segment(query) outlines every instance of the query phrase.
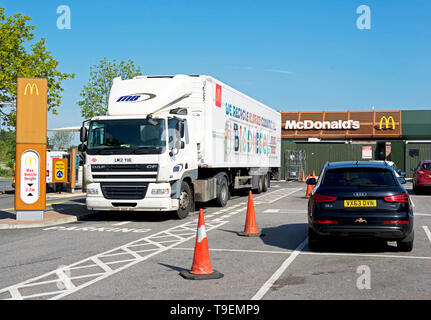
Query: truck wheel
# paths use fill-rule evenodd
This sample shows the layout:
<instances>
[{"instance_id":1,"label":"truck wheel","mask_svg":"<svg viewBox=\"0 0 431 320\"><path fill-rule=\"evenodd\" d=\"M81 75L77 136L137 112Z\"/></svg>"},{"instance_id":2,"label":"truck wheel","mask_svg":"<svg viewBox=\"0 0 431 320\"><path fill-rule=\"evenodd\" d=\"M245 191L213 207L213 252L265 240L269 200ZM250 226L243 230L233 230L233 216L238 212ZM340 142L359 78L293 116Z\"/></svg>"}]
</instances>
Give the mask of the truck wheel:
<instances>
[{"instance_id":1,"label":"truck wheel","mask_svg":"<svg viewBox=\"0 0 431 320\"><path fill-rule=\"evenodd\" d=\"M255 192L253 193L260 194L262 192L263 188L263 180L262 176L259 176L258 180L258 184L257 188L253 190Z\"/></svg>"},{"instance_id":2,"label":"truck wheel","mask_svg":"<svg viewBox=\"0 0 431 320\"><path fill-rule=\"evenodd\" d=\"M187 182L183 181L181 185L181 188L179 202L179 207L176 213L177 218L182 219L186 218L191 210L193 206L193 197L190 186Z\"/></svg>"},{"instance_id":3,"label":"truck wheel","mask_svg":"<svg viewBox=\"0 0 431 320\"><path fill-rule=\"evenodd\" d=\"M221 183L220 186L216 201L219 206L224 207L226 206L229 198L229 191L228 184L226 178L223 178Z\"/></svg>"},{"instance_id":4,"label":"truck wheel","mask_svg":"<svg viewBox=\"0 0 431 320\"><path fill-rule=\"evenodd\" d=\"M265 192L268 190L269 186L269 175L267 174L263 176L263 184L262 191Z\"/></svg>"}]
</instances>

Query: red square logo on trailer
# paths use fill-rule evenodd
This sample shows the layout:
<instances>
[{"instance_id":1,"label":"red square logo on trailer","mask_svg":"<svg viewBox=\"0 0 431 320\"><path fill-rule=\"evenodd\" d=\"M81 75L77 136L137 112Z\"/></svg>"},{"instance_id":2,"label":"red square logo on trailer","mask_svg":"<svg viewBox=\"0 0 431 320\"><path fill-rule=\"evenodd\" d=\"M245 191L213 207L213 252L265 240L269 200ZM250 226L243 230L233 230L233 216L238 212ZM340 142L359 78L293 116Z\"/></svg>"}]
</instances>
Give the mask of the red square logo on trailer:
<instances>
[{"instance_id":1,"label":"red square logo on trailer","mask_svg":"<svg viewBox=\"0 0 431 320\"><path fill-rule=\"evenodd\" d=\"M216 92L215 103L217 107L221 107L222 99L222 87L220 85L216 84Z\"/></svg>"}]
</instances>

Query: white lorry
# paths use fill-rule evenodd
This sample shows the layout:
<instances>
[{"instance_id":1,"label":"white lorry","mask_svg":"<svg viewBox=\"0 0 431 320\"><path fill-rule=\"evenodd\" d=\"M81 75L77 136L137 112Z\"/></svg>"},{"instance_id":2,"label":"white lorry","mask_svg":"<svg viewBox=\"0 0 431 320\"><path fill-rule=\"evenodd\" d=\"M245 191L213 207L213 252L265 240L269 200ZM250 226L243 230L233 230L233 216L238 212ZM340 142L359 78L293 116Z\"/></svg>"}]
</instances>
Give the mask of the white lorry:
<instances>
[{"instance_id":1,"label":"white lorry","mask_svg":"<svg viewBox=\"0 0 431 320\"><path fill-rule=\"evenodd\" d=\"M129 80L114 79L110 94L107 115L84 121L80 134L81 144L78 149L84 153L84 175L87 191L86 204L90 210L176 211L178 218L185 218L194 208L195 202L205 202L213 200L221 206L225 206L233 189L250 188L257 193L264 192L269 188L271 174L280 169L281 114L274 110L209 76L195 76L178 75L174 76L139 76Z\"/></svg>"}]
</instances>

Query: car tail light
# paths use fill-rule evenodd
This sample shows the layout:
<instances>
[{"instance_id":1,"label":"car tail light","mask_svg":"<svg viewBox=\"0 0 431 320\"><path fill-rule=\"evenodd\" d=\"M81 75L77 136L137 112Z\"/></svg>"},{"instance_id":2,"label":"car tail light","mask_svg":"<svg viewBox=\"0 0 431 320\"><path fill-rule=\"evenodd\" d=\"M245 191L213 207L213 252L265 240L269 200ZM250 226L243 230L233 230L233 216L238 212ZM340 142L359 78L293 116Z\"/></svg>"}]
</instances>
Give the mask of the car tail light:
<instances>
[{"instance_id":1,"label":"car tail light","mask_svg":"<svg viewBox=\"0 0 431 320\"><path fill-rule=\"evenodd\" d=\"M416 173L418 173L418 175L423 175L424 173L424 171L420 170Z\"/></svg>"},{"instance_id":2,"label":"car tail light","mask_svg":"<svg viewBox=\"0 0 431 320\"><path fill-rule=\"evenodd\" d=\"M403 225L409 224L409 221L405 220L393 220L389 221L384 221L384 224L387 225L396 225L405 224Z\"/></svg>"},{"instance_id":3,"label":"car tail light","mask_svg":"<svg viewBox=\"0 0 431 320\"><path fill-rule=\"evenodd\" d=\"M323 195L315 193L314 193L312 197L313 202L332 202L336 201L337 198L333 196Z\"/></svg>"},{"instance_id":4,"label":"car tail light","mask_svg":"<svg viewBox=\"0 0 431 320\"><path fill-rule=\"evenodd\" d=\"M408 202L409 198L407 194L405 193L400 194L391 196L384 197L384 200L387 202L401 203L405 203Z\"/></svg>"},{"instance_id":5,"label":"car tail light","mask_svg":"<svg viewBox=\"0 0 431 320\"><path fill-rule=\"evenodd\" d=\"M334 220L315 220L314 223L319 224L338 224L338 221Z\"/></svg>"}]
</instances>

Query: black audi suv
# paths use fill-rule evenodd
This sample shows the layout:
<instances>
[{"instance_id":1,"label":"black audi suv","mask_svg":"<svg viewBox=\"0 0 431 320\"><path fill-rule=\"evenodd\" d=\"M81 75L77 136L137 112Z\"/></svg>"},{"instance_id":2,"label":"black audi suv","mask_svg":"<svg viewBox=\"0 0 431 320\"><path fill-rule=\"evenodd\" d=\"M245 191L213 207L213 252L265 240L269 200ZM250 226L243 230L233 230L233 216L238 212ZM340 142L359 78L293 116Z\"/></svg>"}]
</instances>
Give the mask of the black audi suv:
<instances>
[{"instance_id":1,"label":"black audi suv","mask_svg":"<svg viewBox=\"0 0 431 320\"><path fill-rule=\"evenodd\" d=\"M308 224L309 246L311 250L318 249L323 240L331 236L357 237L368 238L378 238L397 242L397 250L402 251L412 251L414 239L413 222L413 212L411 202L408 193L403 186L405 179L397 176L393 168L386 163L356 162L332 162L325 165L317 180L313 178L307 179L307 184L314 186L310 194L308 205Z\"/></svg>"}]
</instances>

